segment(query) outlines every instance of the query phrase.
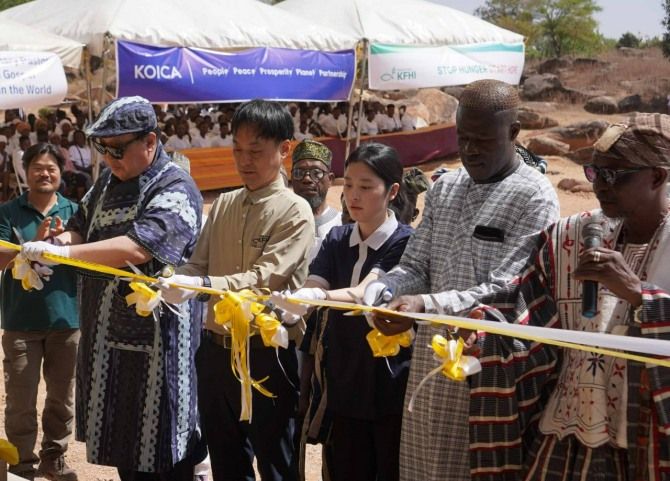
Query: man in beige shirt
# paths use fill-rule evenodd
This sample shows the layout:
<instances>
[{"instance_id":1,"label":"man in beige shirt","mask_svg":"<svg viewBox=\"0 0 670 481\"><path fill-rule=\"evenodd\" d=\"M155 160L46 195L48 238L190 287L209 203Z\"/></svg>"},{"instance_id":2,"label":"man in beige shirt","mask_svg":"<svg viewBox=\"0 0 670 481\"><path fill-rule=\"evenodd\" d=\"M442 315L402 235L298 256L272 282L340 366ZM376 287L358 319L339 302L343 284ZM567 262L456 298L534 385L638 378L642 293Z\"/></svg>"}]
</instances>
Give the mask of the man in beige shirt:
<instances>
[{"instance_id":1,"label":"man in beige shirt","mask_svg":"<svg viewBox=\"0 0 670 481\"><path fill-rule=\"evenodd\" d=\"M314 218L308 203L287 188L280 175L281 162L289 153L293 124L290 114L276 102L254 100L240 106L232 119L233 151L236 167L246 187L220 195L214 204L192 257L170 280L178 284L209 285L218 289L266 288L275 291L299 288L306 279L308 268L307 255L314 241ZM299 383L295 346L292 341L287 349L265 348L259 335L250 339L250 362L252 378L264 381L262 385L277 397L269 398L253 392L253 416L251 422L239 422L241 407L240 384L231 370L230 337L222 327L214 323L212 307L216 300L210 300L202 344L196 356L199 403L203 427L207 440L215 481L254 479L253 456L257 457L257 467L264 481L297 480L297 459L293 442ZM179 303L195 295L193 290L164 287L163 296L168 302Z\"/></svg>"}]
</instances>

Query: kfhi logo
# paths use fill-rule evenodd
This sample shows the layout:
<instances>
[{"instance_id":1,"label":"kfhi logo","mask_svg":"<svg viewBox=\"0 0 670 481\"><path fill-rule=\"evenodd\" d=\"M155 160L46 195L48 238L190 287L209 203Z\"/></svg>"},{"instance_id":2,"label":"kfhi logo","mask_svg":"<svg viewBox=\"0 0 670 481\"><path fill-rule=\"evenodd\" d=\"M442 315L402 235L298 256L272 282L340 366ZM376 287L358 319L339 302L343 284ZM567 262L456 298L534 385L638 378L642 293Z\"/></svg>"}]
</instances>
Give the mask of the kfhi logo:
<instances>
[{"instance_id":1,"label":"kfhi logo","mask_svg":"<svg viewBox=\"0 0 670 481\"><path fill-rule=\"evenodd\" d=\"M402 69L398 69L394 67L390 72L383 73L380 77L381 81L385 82L394 81L416 80L417 74L415 70L408 68Z\"/></svg>"}]
</instances>

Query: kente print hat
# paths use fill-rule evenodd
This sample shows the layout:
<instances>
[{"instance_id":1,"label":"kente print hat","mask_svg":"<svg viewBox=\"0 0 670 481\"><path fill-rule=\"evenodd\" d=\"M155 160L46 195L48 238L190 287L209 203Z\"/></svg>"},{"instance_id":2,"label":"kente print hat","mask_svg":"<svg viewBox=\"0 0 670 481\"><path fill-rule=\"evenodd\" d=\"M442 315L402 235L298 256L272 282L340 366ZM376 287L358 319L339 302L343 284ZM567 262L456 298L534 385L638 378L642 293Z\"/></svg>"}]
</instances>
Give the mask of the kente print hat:
<instances>
[{"instance_id":1,"label":"kente print hat","mask_svg":"<svg viewBox=\"0 0 670 481\"><path fill-rule=\"evenodd\" d=\"M329 170L331 169L332 157L332 152L327 146L319 142L309 139L305 139L296 146L293 151L292 158L293 164L305 159L316 160L324 163Z\"/></svg>"}]
</instances>

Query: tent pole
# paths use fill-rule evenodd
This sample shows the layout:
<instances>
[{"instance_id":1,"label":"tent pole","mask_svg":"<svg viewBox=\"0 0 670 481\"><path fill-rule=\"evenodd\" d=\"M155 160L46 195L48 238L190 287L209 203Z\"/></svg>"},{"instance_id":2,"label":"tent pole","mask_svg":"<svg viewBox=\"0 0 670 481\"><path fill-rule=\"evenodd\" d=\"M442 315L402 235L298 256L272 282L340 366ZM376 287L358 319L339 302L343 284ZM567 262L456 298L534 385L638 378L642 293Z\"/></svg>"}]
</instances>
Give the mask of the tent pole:
<instances>
[{"instance_id":1,"label":"tent pole","mask_svg":"<svg viewBox=\"0 0 670 481\"><path fill-rule=\"evenodd\" d=\"M90 58L90 54L88 50L88 47L84 47L83 52L84 68L84 72L86 84L86 91L88 107L88 121L90 125L93 120L92 100L91 83Z\"/></svg>"},{"instance_id":2,"label":"tent pole","mask_svg":"<svg viewBox=\"0 0 670 481\"><path fill-rule=\"evenodd\" d=\"M107 59L109 52L109 38L108 34L105 34L103 40L103 49L101 57L102 65L102 73L101 90L99 98L99 103L102 108L106 103L106 92L107 70Z\"/></svg>"},{"instance_id":3,"label":"tent pole","mask_svg":"<svg viewBox=\"0 0 670 481\"><path fill-rule=\"evenodd\" d=\"M363 60L362 65L363 71L361 76L360 97L359 99L358 114L359 121L357 126L356 143L356 148L360 145L361 131L361 120L363 117L363 95L365 88L365 84L368 78L368 41L366 38L364 41Z\"/></svg>"},{"instance_id":4,"label":"tent pole","mask_svg":"<svg viewBox=\"0 0 670 481\"><path fill-rule=\"evenodd\" d=\"M348 106L346 138L345 151L345 160L349 157L350 147L351 137L350 139L351 128L353 121L353 102L355 94L355 87L356 81L354 81L352 85L352 89L348 101L349 105Z\"/></svg>"}]
</instances>

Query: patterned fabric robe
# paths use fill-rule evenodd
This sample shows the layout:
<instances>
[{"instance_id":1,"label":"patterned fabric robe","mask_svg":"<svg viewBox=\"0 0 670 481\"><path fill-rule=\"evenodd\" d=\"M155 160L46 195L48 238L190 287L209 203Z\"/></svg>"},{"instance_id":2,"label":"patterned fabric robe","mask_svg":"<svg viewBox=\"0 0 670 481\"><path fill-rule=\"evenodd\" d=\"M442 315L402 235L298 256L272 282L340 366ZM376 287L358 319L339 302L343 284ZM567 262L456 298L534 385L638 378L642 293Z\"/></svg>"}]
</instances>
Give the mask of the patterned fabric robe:
<instances>
[{"instance_id":1,"label":"patterned fabric robe","mask_svg":"<svg viewBox=\"0 0 670 481\"><path fill-rule=\"evenodd\" d=\"M188 303L181 305L181 317L161 305L153 316L142 317L126 304L125 297L130 291L127 282L82 270L80 277L81 338L77 366L76 402L76 439L87 443L87 461L129 470L152 472L166 471L186 456L198 437L196 383L194 356L199 344L201 325L192 318L193 307ZM154 256L152 260L137 267L145 274L154 276L166 265L176 266L185 262L194 248L201 224L202 197L190 176L170 160L160 146L151 166L136 178L123 182L106 170L82 200L79 212L68 224L67 229L78 232L87 243L126 235Z\"/></svg>"},{"instance_id":2,"label":"patterned fabric robe","mask_svg":"<svg viewBox=\"0 0 670 481\"><path fill-rule=\"evenodd\" d=\"M624 412L627 419L626 427L627 449L616 449L608 442L601 448L587 448L572 434L565 437L562 445L557 445L558 437L548 433L548 441L538 453L539 442L545 435L539 432L538 422L554 389L561 389L576 366L566 358L576 357L555 348L533 342L492 335L484 335L479 338L483 371L470 379L471 387L470 425L472 477L478 480L542 480L610 479L670 481L670 369L619 360L613 363L610 376L613 382L623 365L627 376ZM593 213L585 213L564 219L543 233L538 253L518 277L505 289L481 298L489 320L559 328L579 325L581 314L582 283L574 279L572 274L584 249L581 233L584 222L592 220ZM643 304L637 321L629 308L624 324L628 327L626 335L670 340L670 271L668 267L670 256L670 226L666 221L649 244L639 272L643 285ZM604 230L602 246L615 250L622 223L603 218ZM621 400L611 398L606 404L592 408L612 414ZM599 305L603 305L604 296L612 296L600 285ZM600 366L609 366L606 359L598 361Z\"/></svg>"},{"instance_id":3,"label":"patterned fabric robe","mask_svg":"<svg viewBox=\"0 0 670 481\"><path fill-rule=\"evenodd\" d=\"M427 194L423 217L399 264L381 279L396 295L437 293L429 297L423 296L427 312L436 311L438 305L447 312L459 311L475 304L477 296L499 289L522 269L536 244L536 235L558 219L558 203L555 192L547 179L534 169L521 162L519 167L506 178L496 183L475 184L463 168L442 175ZM445 330L419 325L415 342L405 400L400 450L400 479L406 481L469 480L470 468L468 440L469 389L466 384L451 381L443 376L434 376L418 394L412 414L407 411L407 405L418 384L437 365L429 345L433 335Z\"/></svg>"}]
</instances>

